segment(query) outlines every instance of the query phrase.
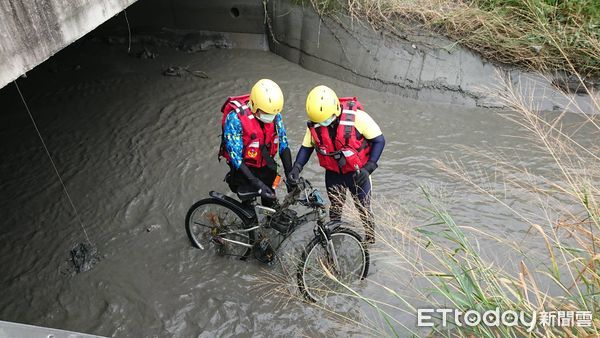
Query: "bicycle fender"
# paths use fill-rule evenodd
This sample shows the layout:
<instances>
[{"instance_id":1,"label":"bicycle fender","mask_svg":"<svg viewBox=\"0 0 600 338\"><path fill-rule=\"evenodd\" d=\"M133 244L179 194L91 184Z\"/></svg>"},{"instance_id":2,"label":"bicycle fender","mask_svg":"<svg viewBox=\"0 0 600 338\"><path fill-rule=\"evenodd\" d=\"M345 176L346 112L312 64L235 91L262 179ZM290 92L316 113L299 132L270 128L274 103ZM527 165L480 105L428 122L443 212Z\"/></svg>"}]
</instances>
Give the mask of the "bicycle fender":
<instances>
[{"instance_id":1,"label":"bicycle fender","mask_svg":"<svg viewBox=\"0 0 600 338\"><path fill-rule=\"evenodd\" d=\"M219 200L224 203L229 207L238 211L245 217L248 219L254 219L255 215L254 211L244 207L240 202L230 197L218 192L214 191L210 191L209 195L213 198Z\"/></svg>"}]
</instances>

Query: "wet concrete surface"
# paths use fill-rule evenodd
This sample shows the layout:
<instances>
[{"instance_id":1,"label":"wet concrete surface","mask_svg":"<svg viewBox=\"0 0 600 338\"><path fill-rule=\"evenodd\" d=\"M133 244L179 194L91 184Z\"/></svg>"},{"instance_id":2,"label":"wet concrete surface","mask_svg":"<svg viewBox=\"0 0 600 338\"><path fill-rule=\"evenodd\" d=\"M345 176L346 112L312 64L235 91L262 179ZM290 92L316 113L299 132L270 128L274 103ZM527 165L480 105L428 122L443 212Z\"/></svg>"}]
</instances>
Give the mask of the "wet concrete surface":
<instances>
[{"instance_id":1,"label":"wet concrete surface","mask_svg":"<svg viewBox=\"0 0 600 338\"><path fill-rule=\"evenodd\" d=\"M507 90L511 88L531 100L537 109L548 111L578 111L572 107L574 103L588 114L600 114L592 98L582 93L581 83L560 74L539 74L508 65L495 64L454 41L425 29L420 29L409 23L404 28L391 32L387 29L378 30L359 18L338 14L322 17L309 5L300 5L297 1L285 0L274 0L269 3L273 40L270 44L271 51L310 70L362 86L392 93L428 102L447 103L468 106L506 108L507 104L494 93L498 90ZM597 79L589 79L588 84L590 89Z\"/></svg>"},{"instance_id":2,"label":"wet concrete surface","mask_svg":"<svg viewBox=\"0 0 600 338\"><path fill-rule=\"evenodd\" d=\"M227 168L216 156L220 140L220 108L226 96L247 92L255 81L266 76L280 84L286 99L284 117L293 153L298 150L304 131L304 102L307 92L318 83L333 87L340 96L358 95L366 109L380 124L388 142L379 167L373 177L376 195L393 199L409 207L420 199L418 183L451 192L450 212L461 222L510 238L523 239L528 227L438 169L434 161L450 155L461 158L468 165L477 159L459 146L469 146L492 150L517 148L519 163L543 174L554 171L552 161L517 137L524 132L493 110L429 104L351 85L304 69L269 52L245 50L212 50L189 54L166 47L157 47L157 59L140 59L126 54L126 46L85 40L71 46L18 81L41 132L101 258L93 270L75 275L69 264L69 251L85 239L13 84L0 91L0 177L0 244L0 319L109 336L155 337L226 336L304 336L361 335L362 330L355 325L344 325L299 300L284 302L261 288L261 278L279 267L267 267L254 261L235 262L192 248L185 234L184 219L187 209L211 190L228 191L222 180ZM171 65L204 71L209 78L191 76L165 77L162 71ZM322 188L324 175L314 158L303 173ZM371 279L385 281L384 266L375 252ZM509 201L518 208L535 213L535 209L525 197L515 196ZM361 288L369 295L384 294L376 284L366 281ZM305 228L291 246L303 246L311 228ZM543 243L528 240L526 251L543 250ZM406 325L415 325L411 315L402 315ZM494 256L493 245L481 244Z\"/></svg>"},{"instance_id":3,"label":"wet concrete surface","mask_svg":"<svg viewBox=\"0 0 600 338\"><path fill-rule=\"evenodd\" d=\"M95 1L75 0L71 1L49 0L41 3L6 0L0 4L0 39L1 43L0 52L0 88L44 61L66 46L78 39L132 4L136 0L105 0Z\"/></svg>"}]
</instances>

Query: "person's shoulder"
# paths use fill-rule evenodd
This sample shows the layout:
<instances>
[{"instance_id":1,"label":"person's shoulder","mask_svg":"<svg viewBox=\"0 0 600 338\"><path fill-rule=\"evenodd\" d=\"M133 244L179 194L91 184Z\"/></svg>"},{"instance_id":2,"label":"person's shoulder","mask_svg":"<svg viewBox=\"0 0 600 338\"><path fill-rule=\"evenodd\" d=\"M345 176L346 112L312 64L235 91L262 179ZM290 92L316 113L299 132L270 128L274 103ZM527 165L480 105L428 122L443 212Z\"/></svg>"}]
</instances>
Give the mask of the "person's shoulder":
<instances>
[{"instance_id":1,"label":"person's shoulder","mask_svg":"<svg viewBox=\"0 0 600 338\"><path fill-rule=\"evenodd\" d=\"M225 122L229 124L234 123L239 123L241 122L238 115L235 110L231 110L231 111L227 113L227 115L225 119Z\"/></svg>"},{"instance_id":2,"label":"person's shoulder","mask_svg":"<svg viewBox=\"0 0 600 338\"><path fill-rule=\"evenodd\" d=\"M239 118L238 114L235 109L231 109L230 111L226 113L227 117L230 118L234 118L232 117Z\"/></svg>"},{"instance_id":3,"label":"person's shoulder","mask_svg":"<svg viewBox=\"0 0 600 338\"><path fill-rule=\"evenodd\" d=\"M370 115L366 112L363 110L357 109L355 112L356 119L362 119L360 120L367 119L372 119Z\"/></svg>"},{"instance_id":4,"label":"person's shoulder","mask_svg":"<svg viewBox=\"0 0 600 338\"><path fill-rule=\"evenodd\" d=\"M381 130L379 126L375 121L369 114L362 110L357 110L355 117L355 126L359 132L369 139L373 138L381 134L382 134Z\"/></svg>"}]
</instances>

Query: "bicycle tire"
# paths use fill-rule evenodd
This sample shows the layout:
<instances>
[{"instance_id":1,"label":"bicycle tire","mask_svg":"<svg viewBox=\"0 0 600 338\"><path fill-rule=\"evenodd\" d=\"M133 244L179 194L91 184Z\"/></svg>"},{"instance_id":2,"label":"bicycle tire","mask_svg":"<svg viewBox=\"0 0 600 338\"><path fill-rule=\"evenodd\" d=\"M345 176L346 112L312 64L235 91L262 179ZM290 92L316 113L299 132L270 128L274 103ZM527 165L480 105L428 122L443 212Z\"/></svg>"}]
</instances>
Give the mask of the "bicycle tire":
<instances>
[{"instance_id":1,"label":"bicycle tire","mask_svg":"<svg viewBox=\"0 0 600 338\"><path fill-rule=\"evenodd\" d=\"M311 265L318 263L322 264L320 257L328 254L323 245L324 239L320 237L315 237L306 247L303 253L297 274L298 284L301 293L307 301L314 302L320 301L324 297L317 294L322 293L326 295L328 293L336 293L335 286L340 284L327 277L327 273L317 264L316 269ZM349 243L355 248L350 250L359 251L357 258L361 260L353 264L355 269L350 268L348 276L335 276L343 283L350 283L356 280L362 280L367 276L370 263L369 253L367 248L363 244L361 236L354 231L343 227L340 227L332 231L331 236L336 253L343 253L341 242ZM314 285L308 285L308 276L313 273L323 275L324 281L316 289ZM353 259L342 255L338 255L338 260ZM325 285L328 280L333 283L334 287L330 289L329 285ZM313 257L316 258L316 262L311 261Z\"/></svg>"},{"instance_id":2,"label":"bicycle tire","mask_svg":"<svg viewBox=\"0 0 600 338\"><path fill-rule=\"evenodd\" d=\"M227 203L215 198L206 198L195 203L188 211L186 215L185 224L186 232L190 241L194 247L201 248L201 238L199 238L195 228L206 227L206 231L199 231L211 238L215 235L219 234L220 228L229 229L248 229L251 225L251 221L247 218L239 211L229 207ZM210 224L200 224L196 217L196 213L203 207L217 206L231 213L228 216L234 215L237 219L237 223L229 223L221 228L222 221L219 215L212 215L205 217ZM218 252L222 254L239 257L241 259L246 259L252 250L252 248L246 248L246 250L242 250L243 246L236 246L240 248L235 254L227 252L227 244L233 248L233 244L226 242L219 244L209 241L205 241L204 245L208 244L215 247ZM249 231L247 238L240 235L235 237L232 235L230 239L237 240L252 245L255 240L255 231ZM227 236L222 237L227 238Z\"/></svg>"}]
</instances>

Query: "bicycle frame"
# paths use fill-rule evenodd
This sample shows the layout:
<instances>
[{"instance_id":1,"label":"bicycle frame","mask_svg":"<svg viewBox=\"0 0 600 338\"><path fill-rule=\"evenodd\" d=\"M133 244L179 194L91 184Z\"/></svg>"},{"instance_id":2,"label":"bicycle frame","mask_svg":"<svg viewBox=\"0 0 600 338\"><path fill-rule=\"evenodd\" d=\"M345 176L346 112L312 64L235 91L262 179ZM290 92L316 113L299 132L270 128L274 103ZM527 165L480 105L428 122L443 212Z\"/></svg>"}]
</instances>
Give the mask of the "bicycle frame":
<instances>
[{"instance_id":1,"label":"bicycle frame","mask_svg":"<svg viewBox=\"0 0 600 338\"><path fill-rule=\"evenodd\" d=\"M247 233L251 231L257 230L262 227L259 225L252 227L247 229L232 231L219 234L219 235L240 234ZM251 248L254 246L252 245L233 240L219 236L218 237L220 241L224 241L238 245L246 247Z\"/></svg>"},{"instance_id":2,"label":"bicycle frame","mask_svg":"<svg viewBox=\"0 0 600 338\"><path fill-rule=\"evenodd\" d=\"M285 236L287 237L297 229L299 225L313 221L317 221L317 226L313 231L317 234L317 229L321 229L325 237L329 240L329 236L325 235L330 231L324 231L323 226L326 216L325 205L320 195L319 189L313 189L311 183L302 179L297 189L287 194L282 203L277 209L270 208L262 205L254 205L254 217L256 220L256 225L246 229L225 232L211 238L218 242L222 241L249 248L253 248L253 245L226 238L221 235L235 234L242 235L257 230L267 228L269 221L279 213L287 210L291 206L299 203L313 209L298 217L292 229ZM298 199L299 195L304 195L303 199Z\"/></svg>"},{"instance_id":3,"label":"bicycle frame","mask_svg":"<svg viewBox=\"0 0 600 338\"><path fill-rule=\"evenodd\" d=\"M318 299L308 291L305 275L314 271L323 275L312 267L326 262L325 270L340 276L347 272L354 273L355 269L346 270L344 266L361 262L362 266L360 278L364 278L368 272L369 260L368 252L362 243L362 239L355 231L344 227L342 222L328 221L326 206L320 192L307 181L301 178L297 187L291 191L273 208L256 203L257 192L247 192L238 195L244 202L244 198L255 198L246 203L211 190L209 198L196 202L186 216L186 231L194 246L205 250L206 245L200 245L207 239L212 242L219 253L239 257L243 261L253 252L256 259L264 263L271 263L277 256L276 252L291 234L302 225L309 222L316 222L312 232L314 236L303 249L301 264L298 269L298 285L309 301ZM336 250L347 247L346 243L350 243L351 247L356 247L356 242L362 251L362 258L346 260L339 254L346 255L346 250L338 252ZM298 204L307 207L308 211L301 214L292 207ZM228 211L222 213L216 209L203 209L207 204L210 208L215 204ZM198 226L206 227L201 232L203 236L201 241L194 231ZM273 229L269 233L260 229ZM272 240L277 239L276 246ZM318 251L314 251L316 246Z\"/></svg>"}]
</instances>

